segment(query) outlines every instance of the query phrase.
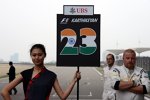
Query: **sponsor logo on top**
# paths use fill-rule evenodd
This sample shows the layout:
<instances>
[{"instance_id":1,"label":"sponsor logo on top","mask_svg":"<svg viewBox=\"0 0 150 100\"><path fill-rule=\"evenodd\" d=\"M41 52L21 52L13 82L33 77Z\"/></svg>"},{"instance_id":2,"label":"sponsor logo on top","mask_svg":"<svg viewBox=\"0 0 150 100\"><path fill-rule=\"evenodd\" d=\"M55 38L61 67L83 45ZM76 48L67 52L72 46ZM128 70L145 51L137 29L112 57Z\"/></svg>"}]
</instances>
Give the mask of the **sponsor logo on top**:
<instances>
[{"instance_id":1,"label":"sponsor logo on top","mask_svg":"<svg viewBox=\"0 0 150 100\"><path fill-rule=\"evenodd\" d=\"M64 15L93 15L94 11L93 12L94 7L92 5L86 6L88 5L65 5L64 8Z\"/></svg>"}]
</instances>

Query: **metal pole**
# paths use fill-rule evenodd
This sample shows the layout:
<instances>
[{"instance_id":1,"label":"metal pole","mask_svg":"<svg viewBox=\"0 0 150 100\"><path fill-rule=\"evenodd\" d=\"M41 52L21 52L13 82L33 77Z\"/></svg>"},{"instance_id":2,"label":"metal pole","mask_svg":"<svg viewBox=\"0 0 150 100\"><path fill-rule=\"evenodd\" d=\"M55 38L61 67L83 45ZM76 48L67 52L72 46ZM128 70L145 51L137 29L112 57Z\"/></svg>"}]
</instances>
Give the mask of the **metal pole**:
<instances>
[{"instance_id":1,"label":"metal pole","mask_svg":"<svg viewBox=\"0 0 150 100\"><path fill-rule=\"evenodd\" d=\"M79 80L77 80L77 100L79 100ZM79 66L77 66L77 70L79 73Z\"/></svg>"}]
</instances>

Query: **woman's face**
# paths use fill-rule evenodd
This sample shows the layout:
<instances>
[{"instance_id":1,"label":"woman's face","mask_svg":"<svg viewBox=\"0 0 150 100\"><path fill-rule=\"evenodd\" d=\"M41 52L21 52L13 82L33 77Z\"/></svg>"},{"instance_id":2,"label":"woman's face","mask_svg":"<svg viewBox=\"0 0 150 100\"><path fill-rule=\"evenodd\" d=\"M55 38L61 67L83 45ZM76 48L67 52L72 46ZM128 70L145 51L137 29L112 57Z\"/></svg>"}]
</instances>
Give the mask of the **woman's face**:
<instances>
[{"instance_id":1,"label":"woman's face","mask_svg":"<svg viewBox=\"0 0 150 100\"><path fill-rule=\"evenodd\" d=\"M42 49L37 48L33 49L30 55L31 55L31 58L32 60L36 67L37 66L43 66L44 62L45 55L43 51L41 50Z\"/></svg>"}]
</instances>

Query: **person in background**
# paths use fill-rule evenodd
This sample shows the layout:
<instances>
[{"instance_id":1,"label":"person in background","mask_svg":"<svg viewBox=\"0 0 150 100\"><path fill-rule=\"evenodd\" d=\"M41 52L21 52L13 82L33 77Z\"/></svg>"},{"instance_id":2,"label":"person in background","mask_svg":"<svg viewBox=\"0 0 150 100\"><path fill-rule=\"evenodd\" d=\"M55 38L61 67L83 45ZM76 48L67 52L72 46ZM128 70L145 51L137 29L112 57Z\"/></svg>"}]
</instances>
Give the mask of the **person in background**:
<instances>
[{"instance_id":1,"label":"person in background","mask_svg":"<svg viewBox=\"0 0 150 100\"><path fill-rule=\"evenodd\" d=\"M44 64L44 60L46 56L46 52L45 48L43 44L36 44L32 46L30 50L30 54L32 61L34 64L33 68L22 71L18 77L10 83L5 86L2 90L1 95L3 96L4 100L11 100L11 98L9 94L9 91L16 86L21 82L23 82L23 88L25 96L25 100L49 100L49 98L52 88L52 86L60 98L62 100L66 100L69 95L71 92L75 84L81 77L80 72L76 71L74 76L72 80L65 91L63 91L59 84L59 82L56 74L53 72L47 69L45 65Z\"/></svg>"},{"instance_id":2,"label":"person in background","mask_svg":"<svg viewBox=\"0 0 150 100\"><path fill-rule=\"evenodd\" d=\"M114 65L115 59L113 54L108 54L106 57L107 66L103 68L104 74L104 83L103 96L102 95L103 100L115 100L115 91L111 86L111 73L113 69L115 66Z\"/></svg>"},{"instance_id":3,"label":"person in background","mask_svg":"<svg viewBox=\"0 0 150 100\"><path fill-rule=\"evenodd\" d=\"M15 72L15 68L12 61L10 61L9 64L10 68L9 69L9 73L7 73L9 76L9 83L13 81L15 78L16 73ZM12 96L12 90L14 90L14 95L16 95L17 91L17 89L15 87L13 88L9 91L10 96L11 94Z\"/></svg>"},{"instance_id":4,"label":"person in background","mask_svg":"<svg viewBox=\"0 0 150 100\"><path fill-rule=\"evenodd\" d=\"M112 80L112 86L116 91L116 100L144 100L144 94L146 94L150 92L150 81L148 77L148 75L143 68L138 67L134 64L136 64L136 55L135 51L131 49L128 49L124 51L123 56L123 65L119 67L117 67L113 69Z\"/></svg>"}]
</instances>

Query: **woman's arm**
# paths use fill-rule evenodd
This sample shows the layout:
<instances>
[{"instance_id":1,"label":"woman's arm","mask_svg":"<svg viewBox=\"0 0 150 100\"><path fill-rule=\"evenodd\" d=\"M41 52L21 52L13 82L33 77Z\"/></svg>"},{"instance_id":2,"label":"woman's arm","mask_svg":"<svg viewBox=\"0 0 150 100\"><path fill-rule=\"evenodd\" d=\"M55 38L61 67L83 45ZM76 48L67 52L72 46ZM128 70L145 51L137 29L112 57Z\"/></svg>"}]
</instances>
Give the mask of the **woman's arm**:
<instances>
[{"instance_id":1,"label":"woman's arm","mask_svg":"<svg viewBox=\"0 0 150 100\"><path fill-rule=\"evenodd\" d=\"M1 94L4 100L11 100L9 93L9 91L15 87L20 83L23 78L21 75L18 75L13 81L4 86L1 92Z\"/></svg>"},{"instance_id":2,"label":"woman's arm","mask_svg":"<svg viewBox=\"0 0 150 100\"><path fill-rule=\"evenodd\" d=\"M68 86L66 90L64 91L62 90L58 81L58 79L55 80L54 84L54 88L56 92L61 99L62 100L66 100L67 96L68 97L72 90L74 86L78 79L79 81L80 77L81 79L80 72L76 72L73 79L69 85Z\"/></svg>"}]
</instances>

